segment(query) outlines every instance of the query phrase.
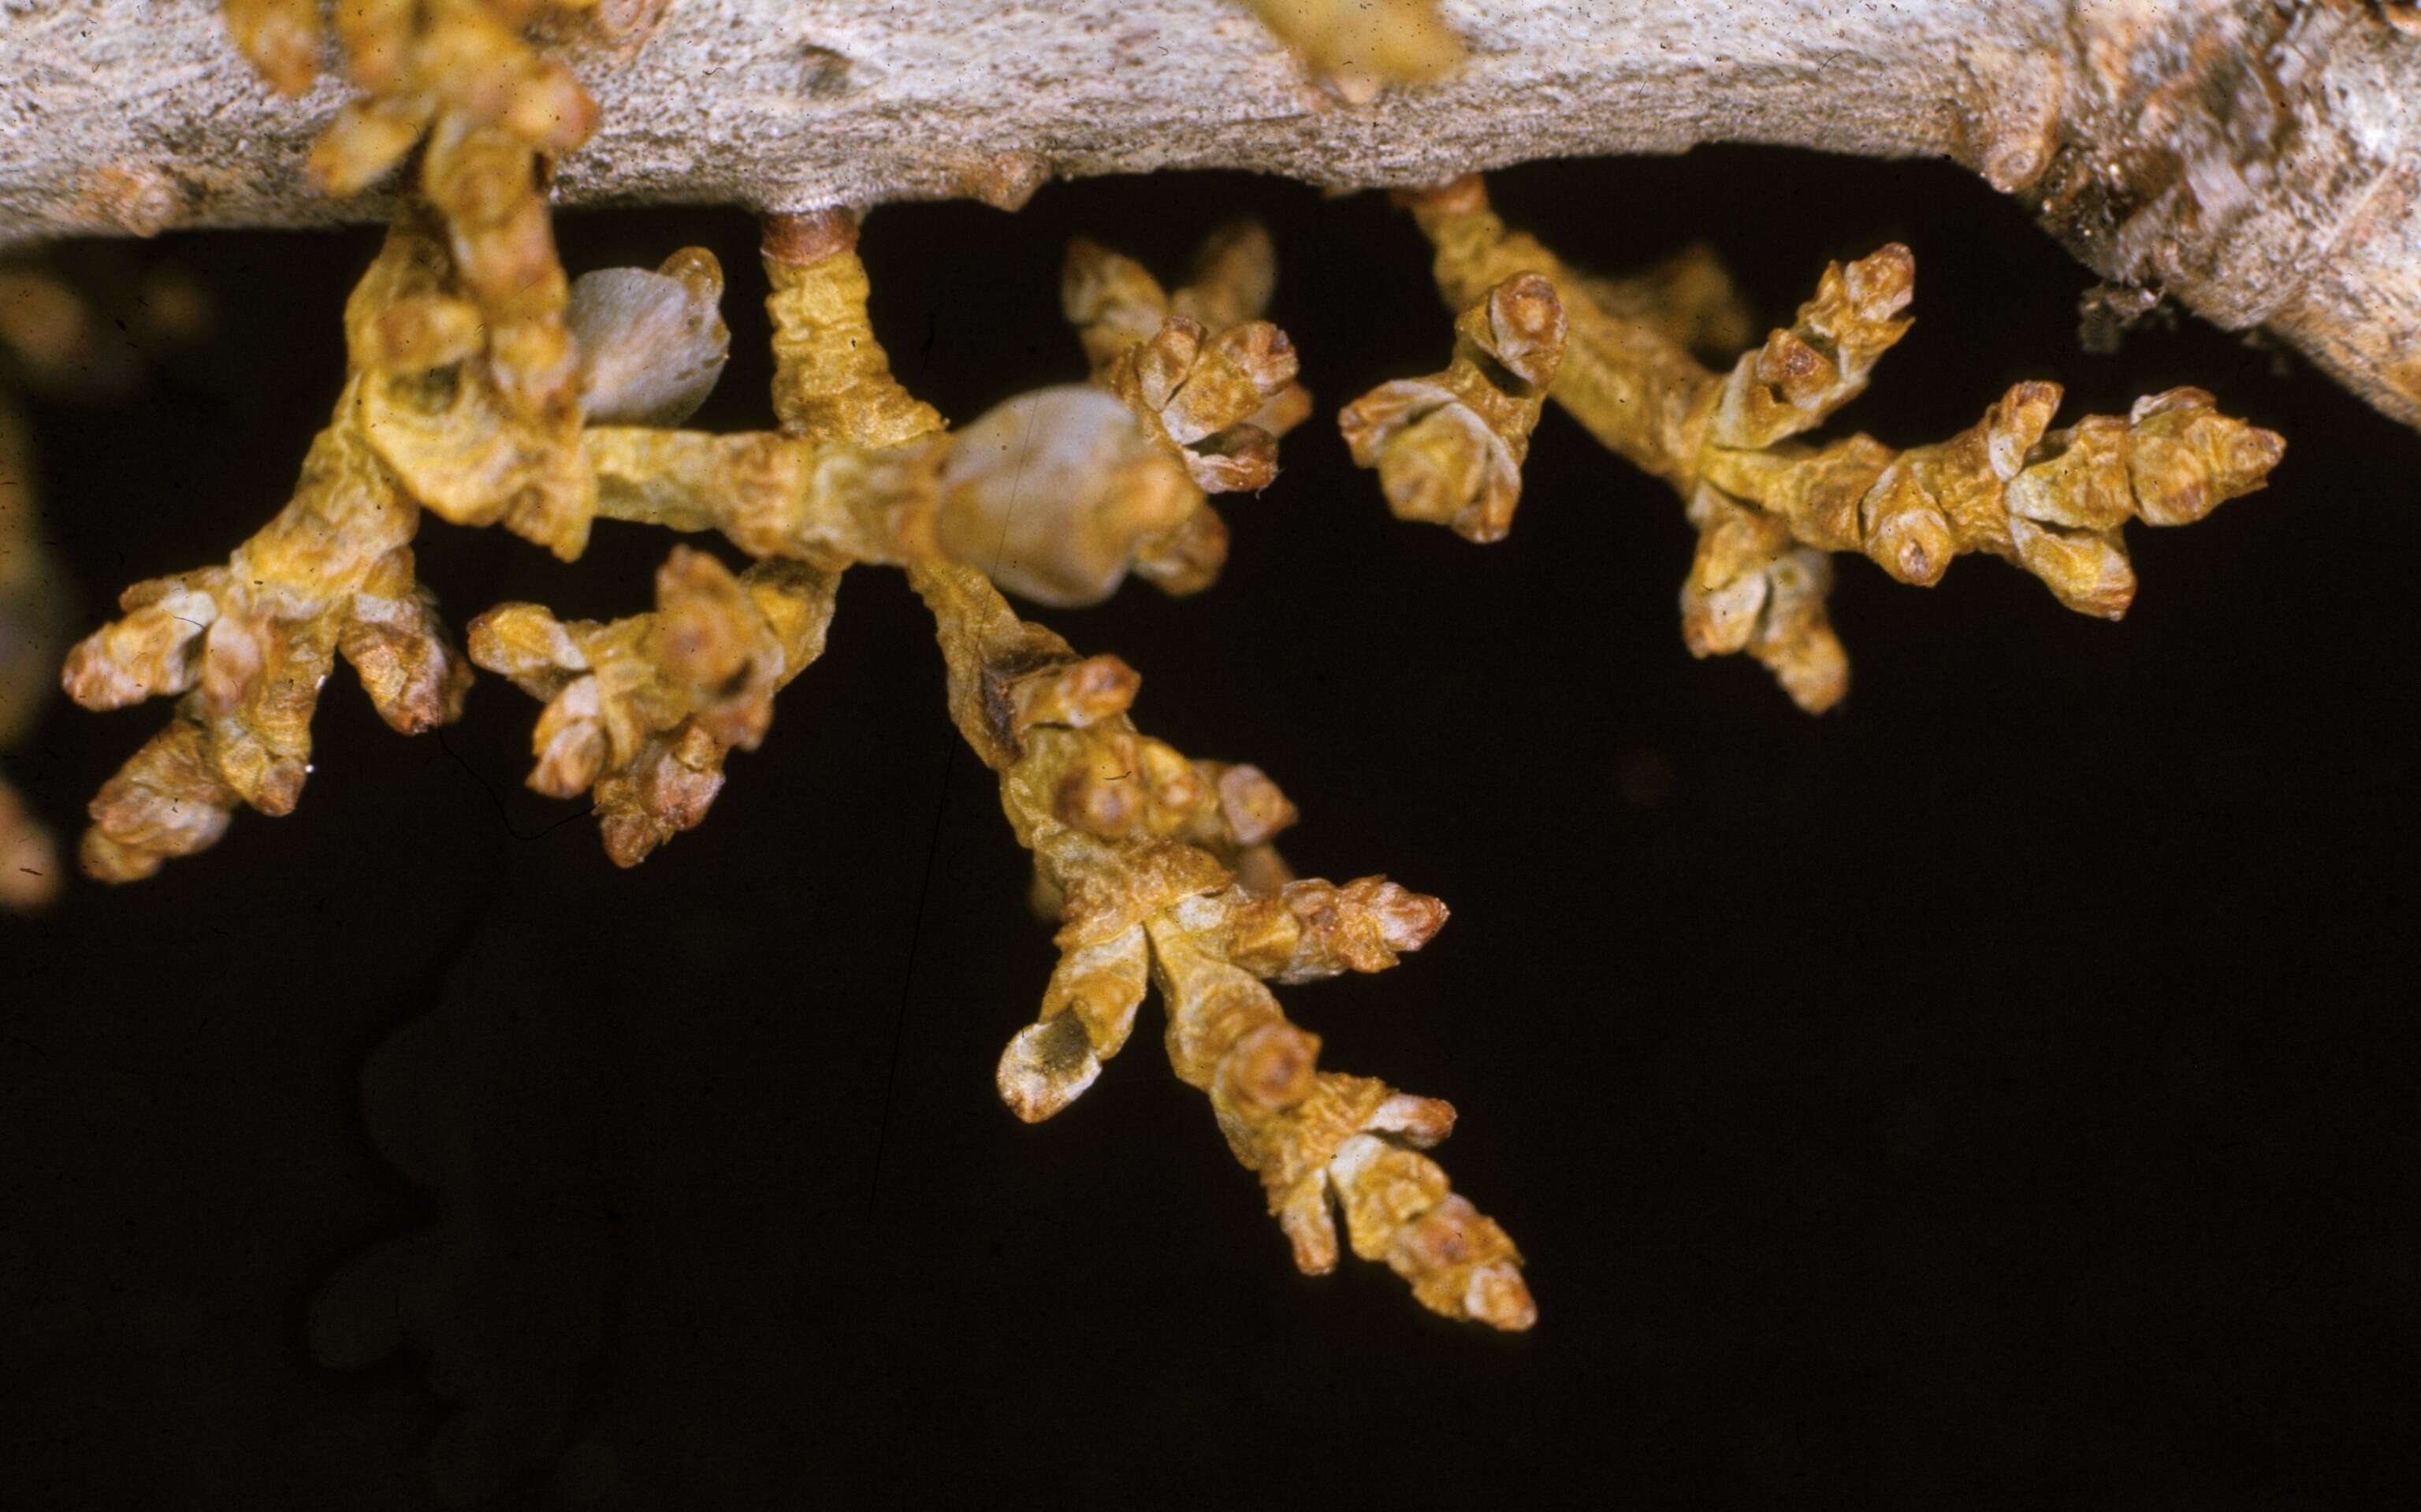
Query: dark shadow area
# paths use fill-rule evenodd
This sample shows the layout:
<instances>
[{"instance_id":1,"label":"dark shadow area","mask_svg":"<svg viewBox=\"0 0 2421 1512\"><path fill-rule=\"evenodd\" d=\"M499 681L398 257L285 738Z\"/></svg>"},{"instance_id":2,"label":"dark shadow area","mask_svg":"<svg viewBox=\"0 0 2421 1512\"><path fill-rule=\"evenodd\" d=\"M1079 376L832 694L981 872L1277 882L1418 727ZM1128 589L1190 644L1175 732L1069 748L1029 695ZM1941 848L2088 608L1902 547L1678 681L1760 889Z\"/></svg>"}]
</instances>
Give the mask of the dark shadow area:
<instances>
[{"instance_id":1,"label":"dark shadow area","mask_svg":"<svg viewBox=\"0 0 2421 1512\"><path fill-rule=\"evenodd\" d=\"M1903 444L1945 437L2021 377L2066 382L2065 420L2185 382L2290 440L2272 487L2186 530L2129 530L2144 588L2122 625L2081 619L2003 563L1967 557L1930 593L1844 559L1833 609L1856 680L1841 709L1804 717L1746 658L1692 662L1675 610L1693 539L1678 500L1550 413L1510 539L1487 549L1392 519L1333 430L1335 408L1377 382L1442 366L1451 341L1417 233L1389 204L1234 175L1054 185L1013 218L969 204L883 209L865 231L879 326L904 380L956 420L1084 367L1056 307L1061 248L1082 232L1175 273L1199 234L1240 212L1267 218L1283 258L1276 309L1320 404L1265 495L1224 501L1235 545L1222 584L1181 602L1132 584L1102 608L1034 616L1143 671L1138 723L1193 755L1258 762L1304 812L1285 849L1305 875L1387 874L1454 906L1437 943L1390 974L1281 991L1332 1065L1453 1101L1463 1118L1441 1162L1524 1247L1542 1322L1512 1339L1428 1317L1378 1265L1305 1280L1197 1095L1167 1074L1155 1007L1095 1088L1051 1124L1021 1127L993 1095L998 1051L1032 1015L1054 959L987 772L952 745L929 622L895 572L852 572L831 637L699 828L629 874L604 861L593 822L523 787L535 703L489 676L442 738L393 735L340 669L321 701L316 773L291 818L242 815L219 848L120 891L81 883L42 921L1 920L0 1506L245 1507L933 1505L944 1495L1162 1504L1225 1492L1340 1505L1521 1493L1565 1465L1615 1503L1995 1505L2389 1500L2416 1409L2413 755L2420 444L2302 365L2188 320L2099 357L2078 350L2075 303L2093 279L1978 181L1950 167L1732 149L1505 173L1497 204L1575 261L1616 272L1706 239L1770 320L1806 298L1823 263L1900 239L1917 254L1916 325L1843 422ZM280 505L342 370L338 308L376 233L166 240L217 297L217 335L121 408L36 407L48 515L92 625L122 584L217 560ZM453 625L505 598L601 617L645 609L666 537L607 524L582 563L432 520L417 550ZM572 271L708 243L726 265L735 360L698 426L766 425L763 285L746 216L670 210L563 217ZM8 770L60 830L165 710L89 715L60 703Z\"/></svg>"}]
</instances>

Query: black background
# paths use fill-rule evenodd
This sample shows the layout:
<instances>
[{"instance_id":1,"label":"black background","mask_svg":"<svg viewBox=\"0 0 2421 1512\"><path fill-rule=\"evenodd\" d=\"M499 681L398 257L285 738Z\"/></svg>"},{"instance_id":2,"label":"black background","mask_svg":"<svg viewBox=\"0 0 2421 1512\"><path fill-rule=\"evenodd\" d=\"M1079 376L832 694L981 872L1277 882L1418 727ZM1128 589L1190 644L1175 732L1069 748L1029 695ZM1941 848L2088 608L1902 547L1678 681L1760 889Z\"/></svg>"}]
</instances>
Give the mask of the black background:
<instances>
[{"instance_id":1,"label":"black background","mask_svg":"<svg viewBox=\"0 0 2421 1512\"><path fill-rule=\"evenodd\" d=\"M928 621L895 573L851 573L827 658L794 683L703 826L627 875L603 861L591 820L522 788L534 704L490 678L442 738L391 735L340 670L323 696L317 772L292 818L242 816L218 849L122 891L80 884L41 922L0 921L2 1503L22 1506L777 1505L1246 1492L1274 1502L1522 1491L1577 1466L1601 1496L1652 1504L1811 1498L1956 1505L2389 1497L2415 1415L2413 665L2420 444L2300 364L2190 320L2096 358L2075 342L2084 271L1962 171L1741 149L1505 173L1497 202L1577 262L1616 270L1708 238L1770 320L1805 298L1823 261L1904 239L1918 255L1917 325L1845 420L1900 444L1946 436L2019 377L2062 378L2073 415L2189 382L2291 441L2273 486L2186 531L2131 530L2144 588L2122 626L2078 618L2002 563L1965 558L1929 594L1844 560L1834 609L1856 672L1842 709L1803 717L1747 659L1692 662L1674 605L1693 540L1675 499L1550 413L1510 540L1488 549L1391 518L1324 418L1373 382L1437 368L1450 342L1418 236L1387 203L1231 175L1054 185L1015 217L967 205L886 208L867 227L879 327L904 379L956 419L1082 366L1054 299L1063 242L1086 232L1175 273L1201 231L1247 210L1271 221L1284 258L1278 306L1324 416L1289 440L1277 486L1225 506L1236 540L1225 581L1181 602L1132 585L1106 607L1037 616L1143 669L1142 725L1189 753L1259 762L1304 811L1286 850L1305 875L1387 874L1451 902L1453 924L1399 971L1285 992L1332 1065L1453 1100L1464 1116L1442 1161L1525 1248L1542 1321L1517 1338L1428 1317L1381 1266L1304 1279L1195 1093L1167 1075L1154 1020L1068 1114L1029 1130L997 1105L991 1072L1053 965L988 773L952 743ZM377 240L361 231L168 238L138 255L185 263L216 292L219 334L117 408L36 407L52 528L94 624L121 584L216 560L278 506L341 375L339 301ZM646 608L663 536L606 523L582 563L431 521L421 561L456 623L508 597L600 617ZM729 269L736 359L700 425L765 425L762 285L745 216L664 210L561 217L573 271L710 243ZM87 715L60 703L8 770L61 829L164 710ZM364 1263L405 1285L327 1286Z\"/></svg>"}]
</instances>

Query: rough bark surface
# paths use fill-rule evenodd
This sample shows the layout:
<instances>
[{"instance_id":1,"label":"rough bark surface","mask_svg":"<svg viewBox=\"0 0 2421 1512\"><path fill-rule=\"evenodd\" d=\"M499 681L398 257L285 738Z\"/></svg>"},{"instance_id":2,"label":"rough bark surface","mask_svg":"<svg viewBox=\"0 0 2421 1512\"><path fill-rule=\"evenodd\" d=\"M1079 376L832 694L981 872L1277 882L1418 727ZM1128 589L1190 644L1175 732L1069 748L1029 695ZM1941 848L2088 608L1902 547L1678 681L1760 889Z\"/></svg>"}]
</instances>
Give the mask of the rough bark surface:
<instances>
[{"instance_id":1,"label":"rough bark surface","mask_svg":"<svg viewBox=\"0 0 2421 1512\"><path fill-rule=\"evenodd\" d=\"M2368 0L1871 0L1858 5L1800 0L1446 0L1473 55L1450 79L1351 107L1329 100L1247 12L1218 0L676 0L660 28L636 50L574 42L565 51L603 108L603 129L559 168L563 203L718 202L781 210L969 195L1012 208L1047 178L1185 168L1248 168L1344 188L1413 183L1536 159L1758 141L1868 155L1950 155L2036 206L2048 227L2105 278L2158 286L2223 327L2272 328L2390 415L2421 427L2421 39ZM376 195L332 201L307 187L301 158L346 95L334 81L296 102L273 96L233 51L208 0L0 0L0 243L61 234L358 221L383 213Z\"/></svg>"}]
</instances>

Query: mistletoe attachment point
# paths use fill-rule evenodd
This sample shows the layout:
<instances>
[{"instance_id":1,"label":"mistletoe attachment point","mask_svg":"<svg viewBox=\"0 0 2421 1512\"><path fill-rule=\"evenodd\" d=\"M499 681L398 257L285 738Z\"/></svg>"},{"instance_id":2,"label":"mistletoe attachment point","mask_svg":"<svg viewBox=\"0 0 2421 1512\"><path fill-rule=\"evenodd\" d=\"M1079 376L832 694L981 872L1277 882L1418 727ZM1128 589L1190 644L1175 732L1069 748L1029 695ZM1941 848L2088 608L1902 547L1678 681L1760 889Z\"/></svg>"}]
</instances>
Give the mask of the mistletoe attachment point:
<instances>
[{"instance_id":1,"label":"mistletoe attachment point","mask_svg":"<svg viewBox=\"0 0 2421 1512\"><path fill-rule=\"evenodd\" d=\"M366 95L347 104L312 150L306 168L319 186L336 195L359 192L397 164L441 117L507 131L539 152L561 153L582 145L595 130L598 109L565 64L540 55L522 34L536 10L586 11L595 0L566 0L551 8L541 0L346 0L331 8L346 71ZM220 0L234 42L273 87L290 98L306 92L317 79L323 31L320 0Z\"/></svg>"},{"instance_id":2,"label":"mistletoe attachment point","mask_svg":"<svg viewBox=\"0 0 2421 1512\"><path fill-rule=\"evenodd\" d=\"M1299 56L1314 79L1348 104L1368 104L1389 84L1415 84L1439 79L1464 57L1464 44L1439 13L1437 0L1248 0L1265 26Z\"/></svg>"},{"instance_id":3,"label":"mistletoe attachment point","mask_svg":"<svg viewBox=\"0 0 2421 1512\"><path fill-rule=\"evenodd\" d=\"M565 316L569 286L555 255L543 195L531 177L531 151L508 134L449 117L440 123L421 164L426 204L407 199L389 236L390 253L374 265L348 306L347 332L358 372L359 425L365 439L415 500L452 523L480 525L498 522L570 561L581 554L595 508L593 479L580 454L580 369Z\"/></svg>"}]
</instances>

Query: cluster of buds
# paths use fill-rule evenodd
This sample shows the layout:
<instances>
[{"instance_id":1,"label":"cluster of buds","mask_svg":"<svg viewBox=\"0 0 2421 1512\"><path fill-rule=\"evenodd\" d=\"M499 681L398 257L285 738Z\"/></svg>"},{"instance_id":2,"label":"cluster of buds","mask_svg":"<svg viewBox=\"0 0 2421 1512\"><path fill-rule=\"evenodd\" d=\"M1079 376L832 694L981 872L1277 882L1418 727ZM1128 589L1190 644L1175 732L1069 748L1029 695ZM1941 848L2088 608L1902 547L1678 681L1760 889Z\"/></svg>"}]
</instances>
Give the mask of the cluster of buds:
<instances>
[{"instance_id":1,"label":"cluster of buds","mask_svg":"<svg viewBox=\"0 0 2421 1512\"><path fill-rule=\"evenodd\" d=\"M222 566L136 584L119 599L126 616L82 640L69 655L61 681L70 696L88 709L117 709L153 696L180 695L172 719L94 799L81 856L86 872L107 881L148 877L164 862L213 845L241 803L274 816L292 812L309 771L310 725L320 688L339 653L353 665L381 717L401 733L418 733L457 716L470 676L436 617L433 598L415 580L410 542L419 513L354 435L332 427L316 441L292 503Z\"/></svg>"},{"instance_id":2,"label":"cluster of buds","mask_svg":"<svg viewBox=\"0 0 2421 1512\"><path fill-rule=\"evenodd\" d=\"M536 603L501 604L473 620L467 635L471 659L546 703L533 737L539 757L528 786L549 796L570 799L592 789L608 855L619 865L634 865L675 834L696 826L722 786L727 751L756 749L770 726L773 694L822 652L839 576L802 562L770 558L736 576L711 553L677 547L656 574L656 611L613 622L563 622Z\"/></svg>"},{"instance_id":3,"label":"cluster of buds","mask_svg":"<svg viewBox=\"0 0 2421 1512\"><path fill-rule=\"evenodd\" d=\"M1386 382L1349 405L1339 415L1340 429L1357 465L1377 468L1383 494L1398 518L1447 525L1466 539L1486 544L1505 538L1520 498L1522 462L1562 357L1568 324L1553 285L1541 275L1526 273L1503 281L1457 318L1455 356L1449 368L1428 378Z\"/></svg>"},{"instance_id":4,"label":"cluster of buds","mask_svg":"<svg viewBox=\"0 0 2421 1512\"><path fill-rule=\"evenodd\" d=\"M1295 382L1298 358L1286 333L1260 318L1275 288L1274 252L1266 231L1256 223L1237 223L1214 231L1198 251L1190 281L1170 294L1135 261L1081 239L1069 247L1062 281L1062 309L1079 333L1096 382L1126 402L1154 439L1172 448L1204 492L1258 491L1275 478L1275 441L1309 414L1310 396Z\"/></svg>"}]
</instances>

